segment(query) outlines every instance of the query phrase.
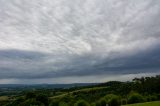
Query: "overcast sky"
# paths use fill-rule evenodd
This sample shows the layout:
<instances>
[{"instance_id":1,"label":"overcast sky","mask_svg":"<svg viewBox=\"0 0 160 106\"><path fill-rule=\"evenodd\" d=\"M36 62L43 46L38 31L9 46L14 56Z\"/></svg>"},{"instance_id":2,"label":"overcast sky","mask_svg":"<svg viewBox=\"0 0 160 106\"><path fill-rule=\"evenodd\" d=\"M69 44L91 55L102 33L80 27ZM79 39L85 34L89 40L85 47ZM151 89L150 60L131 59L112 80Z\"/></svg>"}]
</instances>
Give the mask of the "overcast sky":
<instances>
[{"instance_id":1,"label":"overcast sky","mask_svg":"<svg viewBox=\"0 0 160 106\"><path fill-rule=\"evenodd\" d=\"M111 80L128 80L137 76L146 76L155 75L160 73L160 0L0 0L0 83L26 83L30 84L35 83L65 83L88 82L103 82Z\"/></svg>"}]
</instances>

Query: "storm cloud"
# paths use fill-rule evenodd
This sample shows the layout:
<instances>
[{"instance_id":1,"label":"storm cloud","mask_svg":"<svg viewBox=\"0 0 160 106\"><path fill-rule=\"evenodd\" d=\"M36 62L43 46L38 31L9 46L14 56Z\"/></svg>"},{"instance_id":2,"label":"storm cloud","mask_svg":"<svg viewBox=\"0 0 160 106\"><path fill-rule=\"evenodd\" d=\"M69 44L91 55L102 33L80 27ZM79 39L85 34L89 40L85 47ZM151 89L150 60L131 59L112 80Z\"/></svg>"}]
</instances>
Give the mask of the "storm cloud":
<instances>
[{"instance_id":1,"label":"storm cloud","mask_svg":"<svg viewBox=\"0 0 160 106\"><path fill-rule=\"evenodd\" d=\"M24 0L0 0L0 83L23 83L32 80L30 83L35 83L39 81L44 83L53 83L46 79L54 79L54 83L58 82L59 83L79 82L93 82L109 80L108 78L118 80L117 75L120 81L123 75L139 75L159 73L160 67L160 4L160 0L91 0L30 0L32 1ZM98 79L96 81L92 80L96 78ZM122 79L128 78L126 77Z\"/></svg>"}]
</instances>

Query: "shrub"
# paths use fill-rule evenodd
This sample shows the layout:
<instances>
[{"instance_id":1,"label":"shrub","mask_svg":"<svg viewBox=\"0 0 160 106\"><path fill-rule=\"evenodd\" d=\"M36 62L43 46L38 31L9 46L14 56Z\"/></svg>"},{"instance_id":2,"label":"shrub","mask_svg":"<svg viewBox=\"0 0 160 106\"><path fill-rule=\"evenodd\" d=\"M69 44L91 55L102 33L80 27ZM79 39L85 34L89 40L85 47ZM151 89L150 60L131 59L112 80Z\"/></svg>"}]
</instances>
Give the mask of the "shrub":
<instances>
[{"instance_id":1,"label":"shrub","mask_svg":"<svg viewBox=\"0 0 160 106\"><path fill-rule=\"evenodd\" d=\"M160 100L160 94L157 94L157 100Z\"/></svg>"},{"instance_id":2,"label":"shrub","mask_svg":"<svg viewBox=\"0 0 160 106\"><path fill-rule=\"evenodd\" d=\"M94 104L93 106L106 106L107 103L105 99L103 98L101 99Z\"/></svg>"},{"instance_id":3,"label":"shrub","mask_svg":"<svg viewBox=\"0 0 160 106\"><path fill-rule=\"evenodd\" d=\"M89 106L97 106L95 105L97 104L93 103Z\"/></svg>"},{"instance_id":4,"label":"shrub","mask_svg":"<svg viewBox=\"0 0 160 106\"><path fill-rule=\"evenodd\" d=\"M26 95L26 99L29 99L37 97L35 96L37 95L33 92L28 92Z\"/></svg>"},{"instance_id":5,"label":"shrub","mask_svg":"<svg viewBox=\"0 0 160 106\"><path fill-rule=\"evenodd\" d=\"M95 106L101 106L100 102L98 100L95 104Z\"/></svg>"},{"instance_id":6,"label":"shrub","mask_svg":"<svg viewBox=\"0 0 160 106\"><path fill-rule=\"evenodd\" d=\"M121 102L122 105L126 105L127 103L127 99L122 99Z\"/></svg>"},{"instance_id":7,"label":"shrub","mask_svg":"<svg viewBox=\"0 0 160 106\"><path fill-rule=\"evenodd\" d=\"M107 103L111 98L115 96L114 94L109 94L104 97L106 99Z\"/></svg>"},{"instance_id":8,"label":"shrub","mask_svg":"<svg viewBox=\"0 0 160 106\"><path fill-rule=\"evenodd\" d=\"M106 99L106 103L110 105L108 106L120 106L121 102L120 101L120 97L116 95L112 94L108 94L110 95L106 95L104 98Z\"/></svg>"},{"instance_id":9,"label":"shrub","mask_svg":"<svg viewBox=\"0 0 160 106\"><path fill-rule=\"evenodd\" d=\"M35 100L36 99L29 99L27 100L18 106L44 106L44 104Z\"/></svg>"},{"instance_id":10,"label":"shrub","mask_svg":"<svg viewBox=\"0 0 160 106\"><path fill-rule=\"evenodd\" d=\"M145 96L144 98L146 102L150 102L151 100L150 96Z\"/></svg>"},{"instance_id":11,"label":"shrub","mask_svg":"<svg viewBox=\"0 0 160 106\"><path fill-rule=\"evenodd\" d=\"M120 106L121 102L120 104L120 100L118 96L114 96L116 97L112 97L108 102L109 106Z\"/></svg>"},{"instance_id":12,"label":"shrub","mask_svg":"<svg viewBox=\"0 0 160 106\"><path fill-rule=\"evenodd\" d=\"M101 98L99 102L100 106L106 106L107 103L105 99L103 97L102 100Z\"/></svg>"},{"instance_id":13,"label":"shrub","mask_svg":"<svg viewBox=\"0 0 160 106\"><path fill-rule=\"evenodd\" d=\"M132 93L129 97L128 102L129 104L136 103L144 102L144 100L143 96L137 93Z\"/></svg>"},{"instance_id":14,"label":"shrub","mask_svg":"<svg viewBox=\"0 0 160 106\"><path fill-rule=\"evenodd\" d=\"M19 105L19 104L24 102L26 100L22 97L17 98L14 102L13 100L12 105L17 106L15 105Z\"/></svg>"},{"instance_id":15,"label":"shrub","mask_svg":"<svg viewBox=\"0 0 160 106\"><path fill-rule=\"evenodd\" d=\"M47 96L43 94L40 94L36 96L36 100L44 104L46 105L44 106L48 106L48 97Z\"/></svg>"},{"instance_id":16,"label":"shrub","mask_svg":"<svg viewBox=\"0 0 160 106\"><path fill-rule=\"evenodd\" d=\"M51 106L59 106L59 101L55 100L53 101L48 105Z\"/></svg>"},{"instance_id":17,"label":"shrub","mask_svg":"<svg viewBox=\"0 0 160 106\"><path fill-rule=\"evenodd\" d=\"M64 102L60 102L59 105L60 106L68 106L68 104Z\"/></svg>"},{"instance_id":18,"label":"shrub","mask_svg":"<svg viewBox=\"0 0 160 106\"><path fill-rule=\"evenodd\" d=\"M153 101L159 100L158 99L157 95L148 95L144 97L144 100L148 102Z\"/></svg>"},{"instance_id":19,"label":"shrub","mask_svg":"<svg viewBox=\"0 0 160 106\"><path fill-rule=\"evenodd\" d=\"M75 106L89 106L89 105L86 101L82 100L77 101L74 105Z\"/></svg>"},{"instance_id":20,"label":"shrub","mask_svg":"<svg viewBox=\"0 0 160 106\"><path fill-rule=\"evenodd\" d=\"M151 96L150 97L151 102L152 101L156 101L157 100L157 96L153 95Z\"/></svg>"}]
</instances>

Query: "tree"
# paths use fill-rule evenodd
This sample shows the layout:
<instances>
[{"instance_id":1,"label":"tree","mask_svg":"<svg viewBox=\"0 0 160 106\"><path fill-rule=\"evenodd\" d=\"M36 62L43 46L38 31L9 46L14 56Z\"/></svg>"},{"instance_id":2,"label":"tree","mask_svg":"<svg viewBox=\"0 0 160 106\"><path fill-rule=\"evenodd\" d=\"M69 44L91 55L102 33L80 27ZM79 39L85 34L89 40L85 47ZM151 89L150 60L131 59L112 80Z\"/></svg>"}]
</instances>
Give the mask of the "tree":
<instances>
[{"instance_id":1,"label":"tree","mask_svg":"<svg viewBox=\"0 0 160 106\"><path fill-rule=\"evenodd\" d=\"M126 105L127 103L127 99L122 99L121 102L122 105Z\"/></svg>"},{"instance_id":2,"label":"tree","mask_svg":"<svg viewBox=\"0 0 160 106\"><path fill-rule=\"evenodd\" d=\"M130 95L128 101L129 104L135 103L139 103L144 101L143 96L138 93L133 93L131 94Z\"/></svg>"},{"instance_id":3,"label":"tree","mask_svg":"<svg viewBox=\"0 0 160 106\"><path fill-rule=\"evenodd\" d=\"M48 106L48 99L47 95L42 94L38 94L36 97L36 101L38 101L44 104L46 105L44 106Z\"/></svg>"},{"instance_id":4,"label":"tree","mask_svg":"<svg viewBox=\"0 0 160 106\"><path fill-rule=\"evenodd\" d=\"M50 106L59 106L59 101L57 100L52 101L49 105Z\"/></svg>"},{"instance_id":5,"label":"tree","mask_svg":"<svg viewBox=\"0 0 160 106\"><path fill-rule=\"evenodd\" d=\"M111 98L108 102L109 106L120 106L121 105L120 100L118 96L115 96Z\"/></svg>"},{"instance_id":6,"label":"tree","mask_svg":"<svg viewBox=\"0 0 160 106\"><path fill-rule=\"evenodd\" d=\"M101 98L99 102L100 106L106 106L107 103L105 99L103 97L102 100Z\"/></svg>"},{"instance_id":7,"label":"tree","mask_svg":"<svg viewBox=\"0 0 160 106\"><path fill-rule=\"evenodd\" d=\"M60 102L59 105L60 106L68 106L68 104L64 102Z\"/></svg>"},{"instance_id":8,"label":"tree","mask_svg":"<svg viewBox=\"0 0 160 106\"><path fill-rule=\"evenodd\" d=\"M36 99L29 99L24 102L18 105L19 106L46 106L44 104L40 102L35 100Z\"/></svg>"},{"instance_id":9,"label":"tree","mask_svg":"<svg viewBox=\"0 0 160 106\"><path fill-rule=\"evenodd\" d=\"M26 99L29 99L37 97L35 96L37 95L33 92L28 92L26 95Z\"/></svg>"},{"instance_id":10,"label":"tree","mask_svg":"<svg viewBox=\"0 0 160 106\"><path fill-rule=\"evenodd\" d=\"M89 106L88 102L87 102L83 100L81 100L77 101L74 105L75 106Z\"/></svg>"}]
</instances>

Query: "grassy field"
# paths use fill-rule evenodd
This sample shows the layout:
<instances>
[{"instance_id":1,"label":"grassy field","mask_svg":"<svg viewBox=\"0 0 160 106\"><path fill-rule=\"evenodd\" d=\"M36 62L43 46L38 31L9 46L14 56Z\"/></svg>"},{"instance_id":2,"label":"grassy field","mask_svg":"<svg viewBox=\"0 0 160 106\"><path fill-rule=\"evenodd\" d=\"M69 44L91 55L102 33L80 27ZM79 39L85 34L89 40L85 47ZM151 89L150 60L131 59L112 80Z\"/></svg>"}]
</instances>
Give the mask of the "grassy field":
<instances>
[{"instance_id":1,"label":"grassy field","mask_svg":"<svg viewBox=\"0 0 160 106\"><path fill-rule=\"evenodd\" d=\"M122 105L125 106L160 106L160 101L156 101L154 102L150 102L144 103L140 103L128 105Z\"/></svg>"},{"instance_id":2,"label":"grassy field","mask_svg":"<svg viewBox=\"0 0 160 106\"><path fill-rule=\"evenodd\" d=\"M86 88L82 89L69 92L71 94L81 92L86 93L90 91L94 91L104 89L109 87L94 87L92 88ZM64 93L59 95L51 97L49 98L53 99L63 97L67 95L68 95L68 93Z\"/></svg>"},{"instance_id":3,"label":"grassy field","mask_svg":"<svg viewBox=\"0 0 160 106\"><path fill-rule=\"evenodd\" d=\"M8 98L7 96L0 96L0 101L4 101L9 99Z\"/></svg>"}]
</instances>

